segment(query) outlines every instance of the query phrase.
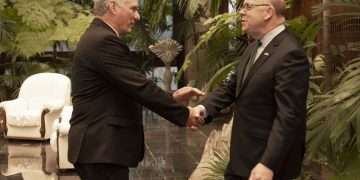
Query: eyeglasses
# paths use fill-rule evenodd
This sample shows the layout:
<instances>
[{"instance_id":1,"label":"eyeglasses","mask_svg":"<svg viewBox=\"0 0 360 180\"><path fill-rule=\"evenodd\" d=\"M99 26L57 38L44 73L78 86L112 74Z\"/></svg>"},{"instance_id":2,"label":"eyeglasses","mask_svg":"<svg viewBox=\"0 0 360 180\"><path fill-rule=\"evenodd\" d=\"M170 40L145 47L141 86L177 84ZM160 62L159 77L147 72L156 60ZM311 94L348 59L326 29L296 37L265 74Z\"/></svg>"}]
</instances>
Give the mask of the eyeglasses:
<instances>
[{"instance_id":1,"label":"eyeglasses","mask_svg":"<svg viewBox=\"0 0 360 180\"><path fill-rule=\"evenodd\" d=\"M242 4L241 6L239 6L238 10L246 9L244 10L248 11L254 8L254 7L263 6L270 6L270 4L255 4L246 3Z\"/></svg>"}]
</instances>

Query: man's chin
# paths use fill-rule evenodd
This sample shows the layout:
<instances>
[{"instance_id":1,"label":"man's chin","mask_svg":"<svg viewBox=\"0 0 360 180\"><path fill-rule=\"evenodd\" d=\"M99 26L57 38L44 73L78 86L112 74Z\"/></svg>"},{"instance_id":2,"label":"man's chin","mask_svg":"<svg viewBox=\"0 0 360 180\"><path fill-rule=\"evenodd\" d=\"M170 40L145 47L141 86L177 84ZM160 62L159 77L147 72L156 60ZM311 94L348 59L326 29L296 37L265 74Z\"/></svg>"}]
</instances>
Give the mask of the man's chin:
<instances>
[{"instance_id":1,"label":"man's chin","mask_svg":"<svg viewBox=\"0 0 360 180\"><path fill-rule=\"evenodd\" d=\"M127 31L129 32L129 33L133 31L133 27L129 27Z\"/></svg>"},{"instance_id":2,"label":"man's chin","mask_svg":"<svg viewBox=\"0 0 360 180\"><path fill-rule=\"evenodd\" d=\"M248 28L246 28L242 27L242 31L245 32L247 32Z\"/></svg>"}]
</instances>

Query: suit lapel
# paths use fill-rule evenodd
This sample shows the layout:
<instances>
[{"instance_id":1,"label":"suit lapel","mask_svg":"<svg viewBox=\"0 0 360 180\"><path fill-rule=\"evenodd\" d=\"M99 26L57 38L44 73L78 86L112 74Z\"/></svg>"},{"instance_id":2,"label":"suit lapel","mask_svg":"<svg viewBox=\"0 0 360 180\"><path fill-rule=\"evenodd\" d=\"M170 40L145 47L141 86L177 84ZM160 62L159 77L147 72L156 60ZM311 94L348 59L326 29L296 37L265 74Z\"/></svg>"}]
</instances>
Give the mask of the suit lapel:
<instances>
[{"instance_id":1,"label":"suit lapel","mask_svg":"<svg viewBox=\"0 0 360 180\"><path fill-rule=\"evenodd\" d=\"M244 71L245 73L246 66L248 63L250 59L251 54L251 50L255 45L255 43L251 43L244 53L244 55L240 57L240 62L238 66L237 76L236 89L236 96L237 96L239 91L238 89L240 88L243 81Z\"/></svg>"},{"instance_id":2,"label":"suit lapel","mask_svg":"<svg viewBox=\"0 0 360 180\"><path fill-rule=\"evenodd\" d=\"M239 81L237 82L238 86L236 89L236 97L241 94L241 93L253 76L266 61L266 60L272 56L272 54L276 52L277 45L278 46L281 42L284 37L285 37L286 33L287 30L284 30L270 42L260 55L253 66L251 68L245 80L243 82L242 79L244 78L243 75L244 69L246 65L241 70L242 75L237 77L241 77L241 79L240 83Z\"/></svg>"}]
</instances>

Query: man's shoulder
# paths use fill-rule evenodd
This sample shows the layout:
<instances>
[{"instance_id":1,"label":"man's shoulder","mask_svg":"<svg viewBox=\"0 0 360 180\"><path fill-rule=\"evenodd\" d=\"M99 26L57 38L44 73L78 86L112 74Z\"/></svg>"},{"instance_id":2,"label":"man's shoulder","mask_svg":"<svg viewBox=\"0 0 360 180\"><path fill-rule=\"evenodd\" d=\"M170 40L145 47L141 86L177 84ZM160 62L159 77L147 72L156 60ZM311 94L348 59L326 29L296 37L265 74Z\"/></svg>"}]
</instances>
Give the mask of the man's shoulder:
<instances>
[{"instance_id":1,"label":"man's shoulder","mask_svg":"<svg viewBox=\"0 0 360 180\"><path fill-rule=\"evenodd\" d=\"M95 48L101 46L114 44L113 45L117 47L115 48L122 49L125 51L129 50L126 44L122 42L120 38L112 31L102 26L90 26L87 30L82 36L80 42L78 43L83 45L81 46L85 46Z\"/></svg>"}]
</instances>

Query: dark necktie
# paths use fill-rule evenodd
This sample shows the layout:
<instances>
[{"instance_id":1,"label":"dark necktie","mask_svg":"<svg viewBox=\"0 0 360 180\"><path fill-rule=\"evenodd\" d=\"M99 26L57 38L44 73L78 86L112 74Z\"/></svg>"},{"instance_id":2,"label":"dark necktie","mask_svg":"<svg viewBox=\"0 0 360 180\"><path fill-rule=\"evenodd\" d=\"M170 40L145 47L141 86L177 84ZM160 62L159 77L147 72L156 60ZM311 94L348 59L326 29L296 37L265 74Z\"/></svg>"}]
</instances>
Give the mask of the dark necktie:
<instances>
[{"instance_id":1,"label":"dark necktie","mask_svg":"<svg viewBox=\"0 0 360 180\"><path fill-rule=\"evenodd\" d=\"M247 77L248 74L251 68L254 64L256 59L257 50L261 45L262 44L260 40L255 40L257 41L253 42L257 44L254 46L254 48L251 53L248 63L247 63L243 77L243 83Z\"/></svg>"}]
</instances>

